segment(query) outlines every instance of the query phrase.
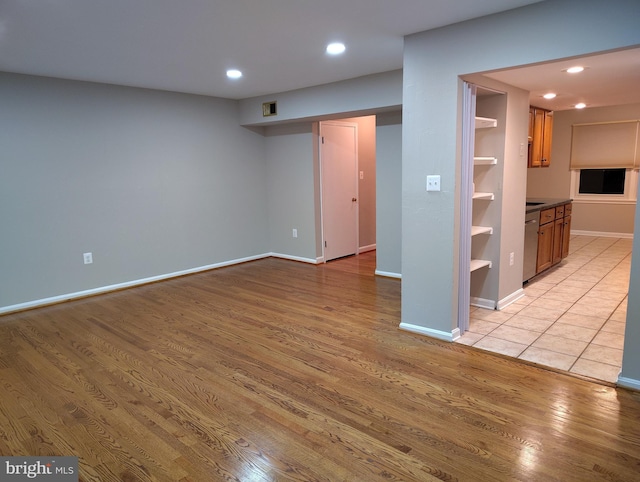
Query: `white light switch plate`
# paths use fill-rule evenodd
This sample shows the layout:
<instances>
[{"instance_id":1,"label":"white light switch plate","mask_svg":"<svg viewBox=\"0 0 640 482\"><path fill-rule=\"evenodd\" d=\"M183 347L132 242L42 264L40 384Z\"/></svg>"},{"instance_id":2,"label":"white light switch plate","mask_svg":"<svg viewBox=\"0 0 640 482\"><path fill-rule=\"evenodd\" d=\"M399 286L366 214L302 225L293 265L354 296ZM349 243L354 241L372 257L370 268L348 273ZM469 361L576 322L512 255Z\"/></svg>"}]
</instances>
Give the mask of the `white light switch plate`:
<instances>
[{"instance_id":1,"label":"white light switch plate","mask_svg":"<svg viewBox=\"0 0 640 482\"><path fill-rule=\"evenodd\" d=\"M426 190L429 191L439 191L441 190L440 185L440 175L428 175L427 178Z\"/></svg>"}]
</instances>

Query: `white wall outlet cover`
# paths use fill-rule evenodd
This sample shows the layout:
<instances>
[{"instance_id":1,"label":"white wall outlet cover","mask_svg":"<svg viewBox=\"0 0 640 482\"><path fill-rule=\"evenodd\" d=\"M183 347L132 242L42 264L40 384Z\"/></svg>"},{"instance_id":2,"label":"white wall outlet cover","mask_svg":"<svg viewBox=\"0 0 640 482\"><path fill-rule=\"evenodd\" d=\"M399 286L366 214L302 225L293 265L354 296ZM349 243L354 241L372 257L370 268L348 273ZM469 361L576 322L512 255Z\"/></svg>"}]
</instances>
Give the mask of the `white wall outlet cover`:
<instances>
[{"instance_id":1,"label":"white wall outlet cover","mask_svg":"<svg viewBox=\"0 0 640 482\"><path fill-rule=\"evenodd\" d=\"M427 177L427 181L426 190L429 191L440 191L441 176L439 175L428 175Z\"/></svg>"},{"instance_id":2,"label":"white wall outlet cover","mask_svg":"<svg viewBox=\"0 0 640 482\"><path fill-rule=\"evenodd\" d=\"M91 252L87 253L83 253L83 258L84 264L91 264L93 263L92 254Z\"/></svg>"}]
</instances>

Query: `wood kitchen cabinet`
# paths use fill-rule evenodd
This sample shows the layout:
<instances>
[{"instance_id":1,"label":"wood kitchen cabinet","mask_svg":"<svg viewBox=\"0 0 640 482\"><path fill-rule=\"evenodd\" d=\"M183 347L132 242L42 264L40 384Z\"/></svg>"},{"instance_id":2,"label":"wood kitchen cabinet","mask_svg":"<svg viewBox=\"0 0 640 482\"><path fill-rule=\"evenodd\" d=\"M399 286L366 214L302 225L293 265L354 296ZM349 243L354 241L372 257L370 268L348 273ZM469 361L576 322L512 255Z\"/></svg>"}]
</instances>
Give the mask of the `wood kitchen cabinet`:
<instances>
[{"instance_id":1,"label":"wood kitchen cabinet","mask_svg":"<svg viewBox=\"0 0 640 482\"><path fill-rule=\"evenodd\" d=\"M537 254L536 273L539 273L558 263L569 255L569 247L572 205L569 203L558 206L542 210L540 214L540 223L538 233L538 245Z\"/></svg>"},{"instance_id":2,"label":"wood kitchen cabinet","mask_svg":"<svg viewBox=\"0 0 640 482\"><path fill-rule=\"evenodd\" d=\"M537 256L536 273L539 273L547 269L553 265L554 228L555 226L555 209L552 208L541 211L540 218L540 223L538 231L538 243Z\"/></svg>"},{"instance_id":3,"label":"wood kitchen cabinet","mask_svg":"<svg viewBox=\"0 0 640 482\"><path fill-rule=\"evenodd\" d=\"M563 244L564 210L566 206L562 205L555 207L554 225L553 244L553 264L557 264L562 260Z\"/></svg>"},{"instance_id":4,"label":"wood kitchen cabinet","mask_svg":"<svg viewBox=\"0 0 640 482\"><path fill-rule=\"evenodd\" d=\"M564 218L559 218L554 221L553 237L552 260L552 264L557 264L562 260L563 244L563 230Z\"/></svg>"},{"instance_id":5,"label":"wood kitchen cabinet","mask_svg":"<svg viewBox=\"0 0 640 482\"><path fill-rule=\"evenodd\" d=\"M553 120L553 112L536 107L530 107L529 116L529 137L528 168L541 167L548 167L550 164L550 156L552 140Z\"/></svg>"},{"instance_id":6,"label":"wood kitchen cabinet","mask_svg":"<svg viewBox=\"0 0 640 482\"><path fill-rule=\"evenodd\" d=\"M569 254L570 231L571 227L571 220L572 204L566 204L564 214L562 242L562 259L566 258Z\"/></svg>"}]
</instances>

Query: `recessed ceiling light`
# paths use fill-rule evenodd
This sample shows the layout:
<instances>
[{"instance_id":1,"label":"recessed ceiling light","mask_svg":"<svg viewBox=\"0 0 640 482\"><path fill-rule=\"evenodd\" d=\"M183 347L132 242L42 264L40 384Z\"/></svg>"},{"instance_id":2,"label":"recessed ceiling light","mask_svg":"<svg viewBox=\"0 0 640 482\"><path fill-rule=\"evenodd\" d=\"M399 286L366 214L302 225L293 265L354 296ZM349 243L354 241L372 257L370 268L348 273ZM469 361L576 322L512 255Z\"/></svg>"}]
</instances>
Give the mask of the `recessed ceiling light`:
<instances>
[{"instance_id":1,"label":"recessed ceiling light","mask_svg":"<svg viewBox=\"0 0 640 482\"><path fill-rule=\"evenodd\" d=\"M578 109L582 109L586 107L586 104L584 103L579 103L575 105L575 108Z\"/></svg>"},{"instance_id":2,"label":"recessed ceiling light","mask_svg":"<svg viewBox=\"0 0 640 482\"><path fill-rule=\"evenodd\" d=\"M232 79L236 79L241 78L243 74L242 73L241 71L234 69L229 69L231 70L227 70L226 74L228 78Z\"/></svg>"},{"instance_id":3,"label":"recessed ceiling light","mask_svg":"<svg viewBox=\"0 0 640 482\"><path fill-rule=\"evenodd\" d=\"M338 55L344 52L346 49L345 45L342 43L330 43L326 48L326 52L331 55Z\"/></svg>"},{"instance_id":4,"label":"recessed ceiling light","mask_svg":"<svg viewBox=\"0 0 640 482\"><path fill-rule=\"evenodd\" d=\"M556 94L554 93L548 93L543 95L544 98L550 100L548 99L552 99L556 97Z\"/></svg>"},{"instance_id":5,"label":"recessed ceiling light","mask_svg":"<svg viewBox=\"0 0 640 482\"><path fill-rule=\"evenodd\" d=\"M584 67L580 66L576 66L566 69L567 74L568 73L572 73L570 74L582 72L584 69Z\"/></svg>"}]
</instances>

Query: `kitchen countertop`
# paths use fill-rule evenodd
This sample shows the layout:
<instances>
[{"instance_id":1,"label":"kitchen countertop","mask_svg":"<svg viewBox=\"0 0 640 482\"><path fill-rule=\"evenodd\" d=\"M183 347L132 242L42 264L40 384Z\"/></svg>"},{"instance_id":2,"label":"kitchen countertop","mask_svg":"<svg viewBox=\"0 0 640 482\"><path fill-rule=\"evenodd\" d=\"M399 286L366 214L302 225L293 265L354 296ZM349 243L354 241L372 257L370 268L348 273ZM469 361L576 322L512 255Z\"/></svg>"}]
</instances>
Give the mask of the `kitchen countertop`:
<instances>
[{"instance_id":1,"label":"kitchen countertop","mask_svg":"<svg viewBox=\"0 0 640 482\"><path fill-rule=\"evenodd\" d=\"M526 209L526 213L544 210L572 202L572 199L568 198L527 198L526 200L527 204ZM529 203L538 203L535 205L529 205Z\"/></svg>"}]
</instances>

